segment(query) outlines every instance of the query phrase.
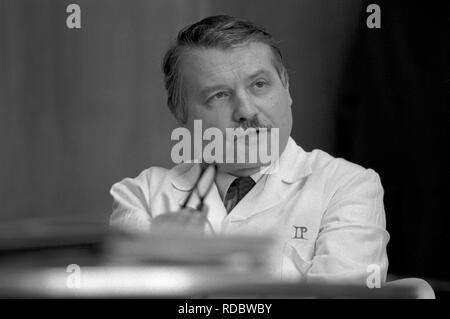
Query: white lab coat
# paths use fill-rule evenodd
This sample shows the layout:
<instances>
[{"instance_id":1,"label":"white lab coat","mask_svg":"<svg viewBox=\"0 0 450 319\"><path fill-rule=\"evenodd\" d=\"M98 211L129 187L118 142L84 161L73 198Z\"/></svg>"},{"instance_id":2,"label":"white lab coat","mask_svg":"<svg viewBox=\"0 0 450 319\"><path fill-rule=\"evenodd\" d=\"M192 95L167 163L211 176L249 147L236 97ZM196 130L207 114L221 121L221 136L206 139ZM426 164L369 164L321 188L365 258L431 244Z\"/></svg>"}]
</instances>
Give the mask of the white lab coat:
<instances>
[{"instance_id":1,"label":"white lab coat","mask_svg":"<svg viewBox=\"0 0 450 319\"><path fill-rule=\"evenodd\" d=\"M309 282L350 282L364 285L371 275L371 280L377 280L376 276L380 275L380 281L385 282L388 264L386 248L389 238L386 228L382 186L378 174L370 169L366 169L342 159L335 158L320 150L306 152L290 138L280 160L279 170L272 174L264 175L253 188L228 215L215 184L205 201L209 208L208 218L216 233L231 234L262 234L267 232L277 236L279 243L272 270L274 275L284 279L297 279ZM112 186L111 191L114 201L110 222L112 226L135 230L148 231L152 220L155 216L177 210L192 188L199 173L199 164L181 164L169 170L158 167L147 168L137 178L127 178ZM194 199L191 206L197 205Z\"/></svg>"}]
</instances>

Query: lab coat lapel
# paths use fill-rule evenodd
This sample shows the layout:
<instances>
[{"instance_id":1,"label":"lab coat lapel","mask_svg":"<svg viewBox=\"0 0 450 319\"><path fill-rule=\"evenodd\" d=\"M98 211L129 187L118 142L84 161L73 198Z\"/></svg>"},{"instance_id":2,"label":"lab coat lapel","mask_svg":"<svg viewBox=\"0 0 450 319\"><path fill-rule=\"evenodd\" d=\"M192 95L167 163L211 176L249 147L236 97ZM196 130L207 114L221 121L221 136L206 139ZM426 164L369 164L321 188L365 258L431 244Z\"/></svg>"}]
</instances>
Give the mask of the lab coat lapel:
<instances>
[{"instance_id":1,"label":"lab coat lapel","mask_svg":"<svg viewBox=\"0 0 450 319\"><path fill-rule=\"evenodd\" d=\"M222 223L226 216L227 216L227 212L217 187L214 183L213 187L208 195L205 200L205 204L207 205L208 209L208 219L210 223L214 233L219 234L222 230Z\"/></svg>"},{"instance_id":2,"label":"lab coat lapel","mask_svg":"<svg viewBox=\"0 0 450 319\"><path fill-rule=\"evenodd\" d=\"M305 151L296 144L293 139L289 138L287 145L279 160L279 168L269 174L263 175L260 180L255 186L236 206L230 213L231 220L239 220L246 219L254 215L272 208L283 200L288 192L287 191L293 184L300 181L311 173L311 168L307 160Z\"/></svg>"},{"instance_id":3,"label":"lab coat lapel","mask_svg":"<svg viewBox=\"0 0 450 319\"><path fill-rule=\"evenodd\" d=\"M283 186L280 179L273 175L268 175L263 177L255 186L233 209L230 213L230 217L231 221L243 220L272 207L282 200L283 196Z\"/></svg>"}]
</instances>

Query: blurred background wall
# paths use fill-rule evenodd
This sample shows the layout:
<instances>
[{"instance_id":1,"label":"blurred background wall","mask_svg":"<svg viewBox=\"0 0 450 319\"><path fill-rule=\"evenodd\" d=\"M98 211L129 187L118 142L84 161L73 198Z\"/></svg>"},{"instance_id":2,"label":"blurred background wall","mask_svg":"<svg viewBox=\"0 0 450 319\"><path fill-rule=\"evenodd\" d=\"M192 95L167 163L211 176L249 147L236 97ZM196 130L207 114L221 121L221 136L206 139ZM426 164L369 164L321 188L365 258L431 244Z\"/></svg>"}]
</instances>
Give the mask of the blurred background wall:
<instances>
[{"instance_id":1,"label":"blurred background wall","mask_svg":"<svg viewBox=\"0 0 450 319\"><path fill-rule=\"evenodd\" d=\"M205 1L116 1L77 1L81 8L82 29L67 29L66 24L66 7L73 2L48 0L28 1L2 1L0 9L0 38L1 134L0 193L2 201L1 218L15 218L33 216L87 214L106 219L111 208L109 189L112 183L128 176L134 176L149 165L168 165L170 160L170 133L176 123L165 107L165 95L160 69L162 55L179 28L205 15Z\"/></svg>"},{"instance_id":2,"label":"blurred background wall","mask_svg":"<svg viewBox=\"0 0 450 319\"><path fill-rule=\"evenodd\" d=\"M369 29L365 26L367 1L313 0L227 0L133 0L60 1L44 0L0 0L0 221L49 216L83 216L107 222L111 205L109 189L113 183L127 176L135 176L145 168L155 165L170 167L170 131L177 125L165 105L165 96L160 69L161 58L181 27L213 14L229 14L249 19L266 27L279 40L290 75L290 87L294 102L294 139L307 150L318 148L376 170L380 173L386 192L385 200L389 230L392 238L388 248L392 273L448 278L448 255L450 243L448 232L448 162L449 23L448 5L408 6L386 1L377 1L382 10L382 29ZM71 2L81 6L81 29L68 29L66 8Z\"/></svg>"}]
</instances>

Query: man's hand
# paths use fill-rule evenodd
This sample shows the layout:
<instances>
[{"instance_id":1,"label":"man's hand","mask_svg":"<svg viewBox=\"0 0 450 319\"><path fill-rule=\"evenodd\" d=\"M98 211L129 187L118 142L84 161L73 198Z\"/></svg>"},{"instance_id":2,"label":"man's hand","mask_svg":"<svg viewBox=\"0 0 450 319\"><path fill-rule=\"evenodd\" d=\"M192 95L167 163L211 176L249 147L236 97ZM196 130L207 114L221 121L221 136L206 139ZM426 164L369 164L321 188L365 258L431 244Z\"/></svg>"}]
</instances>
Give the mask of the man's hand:
<instances>
[{"instance_id":1,"label":"man's hand","mask_svg":"<svg viewBox=\"0 0 450 319\"><path fill-rule=\"evenodd\" d=\"M204 210L200 211L187 207L176 212L172 212L160 215L156 217L152 220L150 229L152 233L166 233L171 232L178 233L182 232L186 233L204 233L205 225L207 221L207 208L205 204L203 208Z\"/></svg>"}]
</instances>

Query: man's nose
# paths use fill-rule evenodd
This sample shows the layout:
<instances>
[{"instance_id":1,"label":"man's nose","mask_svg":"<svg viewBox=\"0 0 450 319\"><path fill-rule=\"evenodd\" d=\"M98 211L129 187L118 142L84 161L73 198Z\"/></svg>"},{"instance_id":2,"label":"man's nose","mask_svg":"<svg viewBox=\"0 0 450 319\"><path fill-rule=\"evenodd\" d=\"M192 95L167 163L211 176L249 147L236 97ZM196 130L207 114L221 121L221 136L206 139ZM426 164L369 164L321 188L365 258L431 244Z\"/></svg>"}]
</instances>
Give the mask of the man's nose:
<instances>
[{"instance_id":1,"label":"man's nose","mask_svg":"<svg viewBox=\"0 0 450 319\"><path fill-rule=\"evenodd\" d=\"M258 110L252 99L248 94L243 92L244 93L236 94L235 99L235 108L233 114L233 118L236 122L240 123L251 119L258 113Z\"/></svg>"}]
</instances>

